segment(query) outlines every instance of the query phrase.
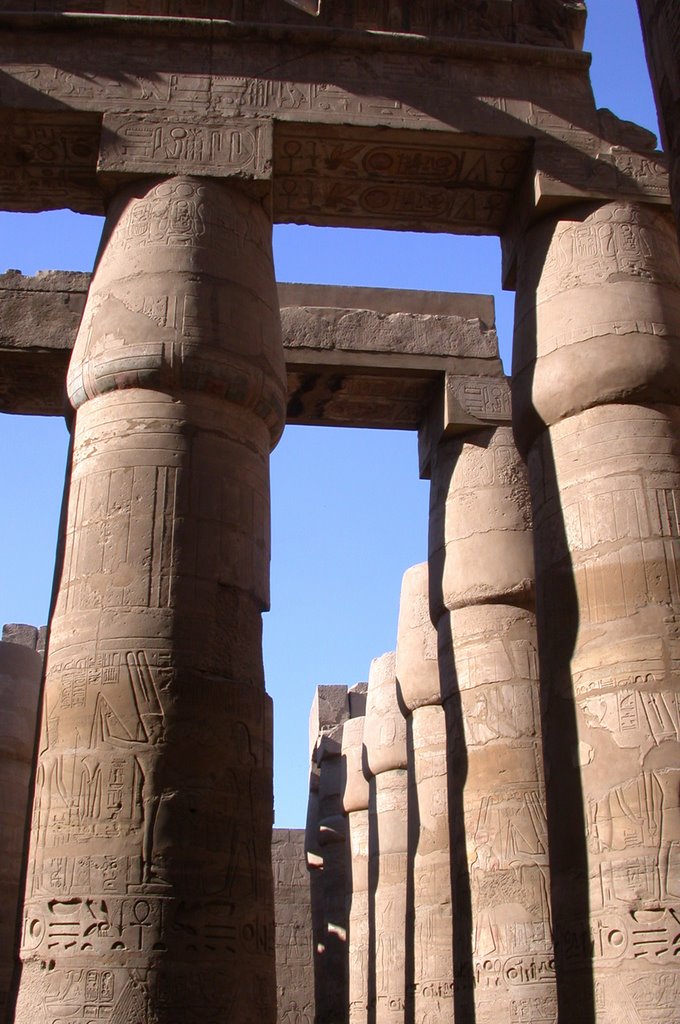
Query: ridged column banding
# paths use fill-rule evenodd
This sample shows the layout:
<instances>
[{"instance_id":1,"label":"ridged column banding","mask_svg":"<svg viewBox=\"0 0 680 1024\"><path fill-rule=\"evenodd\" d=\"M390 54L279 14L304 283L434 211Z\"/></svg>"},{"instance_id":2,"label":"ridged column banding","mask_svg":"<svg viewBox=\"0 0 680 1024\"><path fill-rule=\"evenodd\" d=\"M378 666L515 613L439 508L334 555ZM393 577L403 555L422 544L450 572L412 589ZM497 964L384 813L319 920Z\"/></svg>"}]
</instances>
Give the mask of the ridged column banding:
<instances>
[{"instance_id":1,"label":"ridged column banding","mask_svg":"<svg viewBox=\"0 0 680 1024\"><path fill-rule=\"evenodd\" d=\"M400 702L406 716L409 763L408 830L409 834L409 870L412 880L408 911L408 927L411 934L407 946L407 999L414 1021L452 1021L454 979L451 892L451 867L446 716L442 704L438 657L438 638L429 613L429 578L427 562L408 569L402 581L396 655L396 672Z\"/></svg>"},{"instance_id":2,"label":"ridged column banding","mask_svg":"<svg viewBox=\"0 0 680 1024\"><path fill-rule=\"evenodd\" d=\"M447 721L452 863L456 1017L497 1024L557 1022L557 1005L551 924L548 850L539 707L536 625L533 610L534 580L530 505L526 473L509 428L498 427L439 444L433 454L430 532L431 609L438 629L440 681Z\"/></svg>"},{"instance_id":3,"label":"ridged column banding","mask_svg":"<svg viewBox=\"0 0 680 1024\"><path fill-rule=\"evenodd\" d=\"M369 918L371 961L369 983L369 1019L372 1024L404 1024L406 1001L405 953L407 900L407 801L408 793L406 723L398 703L394 652L373 660L370 668L364 730L365 770L370 783L369 800L369 884L371 904Z\"/></svg>"},{"instance_id":4,"label":"ridged column banding","mask_svg":"<svg viewBox=\"0 0 680 1024\"><path fill-rule=\"evenodd\" d=\"M519 266L515 340L514 421L529 463L535 526L538 609L556 951L560 985L560 1018L612 1023L626 1019L667 1024L676 1021L680 999L680 807L680 583L680 264L673 225L664 210L622 202L580 205L543 220L528 232Z\"/></svg>"},{"instance_id":5,"label":"ridged column banding","mask_svg":"<svg viewBox=\"0 0 680 1024\"><path fill-rule=\"evenodd\" d=\"M369 959L369 905L368 882L369 832L369 785L363 771L363 739L365 716L358 716L347 721L343 727L342 754L345 775L343 805L348 822L349 844L348 899L348 1000L349 1024L367 1024Z\"/></svg>"},{"instance_id":6,"label":"ridged column banding","mask_svg":"<svg viewBox=\"0 0 680 1024\"><path fill-rule=\"evenodd\" d=\"M16 1014L16 1024L58 1019L175 1024L274 1024L276 1014L271 851L272 801L270 700L264 691L260 618L269 601L269 453L284 423L285 376L271 249L271 223L262 206L236 187L205 179L178 177L132 184L113 199L68 376L69 398L77 411L63 565L50 639L22 943L23 970Z\"/></svg>"}]
</instances>

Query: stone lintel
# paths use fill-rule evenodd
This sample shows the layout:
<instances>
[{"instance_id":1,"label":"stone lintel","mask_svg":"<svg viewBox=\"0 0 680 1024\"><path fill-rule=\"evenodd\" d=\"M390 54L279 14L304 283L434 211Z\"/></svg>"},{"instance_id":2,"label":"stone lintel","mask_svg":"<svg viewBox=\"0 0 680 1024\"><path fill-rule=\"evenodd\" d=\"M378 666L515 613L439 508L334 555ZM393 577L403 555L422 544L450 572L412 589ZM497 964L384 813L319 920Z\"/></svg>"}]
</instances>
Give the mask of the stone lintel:
<instances>
[{"instance_id":1,"label":"stone lintel","mask_svg":"<svg viewBox=\"0 0 680 1024\"><path fill-rule=\"evenodd\" d=\"M460 374L446 373L444 388L436 392L427 415L420 424L418 438L419 462L420 477L429 480L433 449L442 441L457 435L470 433L489 426L509 425L512 418L510 380L501 374Z\"/></svg>"},{"instance_id":2,"label":"stone lintel","mask_svg":"<svg viewBox=\"0 0 680 1024\"><path fill-rule=\"evenodd\" d=\"M165 175L184 174L248 180L268 181L272 178L273 128L271 119L188 118L142 114L105 113L97 169L104 181L115 187L132 175Z\"/></svg>"},{"instance_id":3,"label":"stone lintel","mask_svg":"<svg viewBox=\"0 0 680 1024\"><path fill-rule=\"evenodd\" d=\"M572 147L555 146L555 139L545 139L537 144L528 163L524 180L519 183L511 211L501 236L502 250L502 274L504 287L511 290L515 288L516 253L525 233L537 220L579 202L606 202L617 199L671 207L668 155L656 149L656 138L653 133L635 124L619 119L606 108L598 111L600 144L586 157L574 135Z\"/></svg>"},{"instance_id":4,"label":"stone lintel","mask_svg":"<svg viewBox=\"0 0 680 1024\"><path fill-rule=\"evenodd\" d=\"M492 297L443 293L285 284L279 286L288 382L288 423L302 424L417 429L441 386L447 371L452 378L501 379ZM60 415L65 411L64 382L72 345L83 312L89 274L47 271L28 278L13 270L0 277L0 411L29 414ZM466 399L457 406L452 398L447 407L467 425ZM464 393L474 397L474 388Z\"/></svg>"},{"instance_id":5,"label":"stone lintel","mask_svg":"<svg viewBox=\"0 0 680 1024\"><path fill-rule=\"evenodd\" d=\"M296 25L272 26L190 19L39 13L0 15L0 60L3 66L0 185L0 207L28 211L68 206L82 212L102 212L107 192L130 174L217 172L264 190L270 178L275 222L500 235L512 213L515 195L535 146L534 170L566 187L615 199L619 193L656 194L659 182L633 159L639 145L634 133L617 133L617 167L606 166L611 155L611 128L597 116L588 77L589 56L568 49ZM263 138L273 131L271 165ZM170 38L177 55L168 66L166 49Z\"/></svg>"}]
</instances>

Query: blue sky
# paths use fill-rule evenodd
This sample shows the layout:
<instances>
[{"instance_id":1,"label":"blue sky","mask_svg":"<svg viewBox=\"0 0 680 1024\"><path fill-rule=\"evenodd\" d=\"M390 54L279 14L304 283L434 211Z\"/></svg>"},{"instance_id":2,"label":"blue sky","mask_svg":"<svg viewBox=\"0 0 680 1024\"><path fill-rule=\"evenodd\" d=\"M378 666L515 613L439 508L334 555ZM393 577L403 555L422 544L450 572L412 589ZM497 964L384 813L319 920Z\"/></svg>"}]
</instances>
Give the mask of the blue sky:
<instances>
[{"instance_id":1,"label":"blue sky","mask_svg":"<svg viewBox=\"0 0 680 1024\"><path fill-rule=\"evenodd\" d=\"M272 457L272 610L265 618L265 662L267 686L275 705L275 786L276 824L282 827L302 827L306 809L308 712L317 683L353 683L366 678L371 659L394 647L401 576L409 566L426 558L428 483L419 480L416 439L411 433L297 427L288 429ZM498 239L278 226L274 238L277 278L282 281L494 293L501 350L509 371L513 294L500 292L500 249ZM0 415L0 429L4 490L0 513L0 621L44 622L47 614L67 441L66 429L58 420ZM597 104L656 131L656 117L642 46L635 0L590 0L586 48L593 52L592 78ZM29 275L41 269L91 269L102 221L65 212L40 215L0 214L0 270L15 268Z\"/></svg>"}]
</instances>

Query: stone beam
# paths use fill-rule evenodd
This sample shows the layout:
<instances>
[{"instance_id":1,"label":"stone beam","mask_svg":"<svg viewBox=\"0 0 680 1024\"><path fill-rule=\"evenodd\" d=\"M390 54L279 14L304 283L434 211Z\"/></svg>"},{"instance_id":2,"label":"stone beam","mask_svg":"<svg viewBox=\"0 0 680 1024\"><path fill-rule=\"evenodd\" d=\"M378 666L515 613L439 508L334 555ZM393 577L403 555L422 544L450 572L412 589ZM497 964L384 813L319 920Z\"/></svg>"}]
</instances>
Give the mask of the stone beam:
<instances>
[{"instance_id":1,"label":"stone beam","mask_svg":"<svg viewBox=\"0 0 680 1024\"><path fill-rule=\"evenodd\" d=\"M476 423L508 419L507 388L498 354L492 297L398 290L283 284L278 285L288 382L288 423L417 429L437 394L445 392L446 401L433 429L449 433L456 422L468 429ZM0 411L26 414L59 415L64 412L64 383L72 346L82 316L90 274L48 271L29 278L11 270L0 277Z\"/></svg>"},{"instance_id":2,"label":"stone beam","mask_svg":"<svg viewBox=\"0 0 680 1024\"><path fill-rule=\"evenodd\" d=\"M0 168L0 207L28 212L65 206L84 212L102 212L108 198L128 177L178 173L238 178L258 195L271 194L275 222L490 234L503 234L513 211L513 198L530 169L536 209L563 204L582 197L612 199L620 196L668 203L665 166L648 135L596 109L588 77L589 56L573 50L478 39L427 38L413 33L361 31L315 26L307 15L299 25L268 25L188 18L137 17L108 14L0 13L0 139L3 157Z\"/></svg>"}]
</instances>

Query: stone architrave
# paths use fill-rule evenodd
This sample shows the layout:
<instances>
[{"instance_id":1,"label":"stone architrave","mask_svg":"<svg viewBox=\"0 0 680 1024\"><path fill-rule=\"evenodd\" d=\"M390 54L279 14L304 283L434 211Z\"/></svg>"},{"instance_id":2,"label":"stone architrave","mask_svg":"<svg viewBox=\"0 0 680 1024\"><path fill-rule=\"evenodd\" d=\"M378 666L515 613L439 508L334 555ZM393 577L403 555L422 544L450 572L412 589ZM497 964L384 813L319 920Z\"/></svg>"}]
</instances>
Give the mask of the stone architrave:
<instances>
[{"instance_id":1,"label":"stone architrave","mask_svg":"<svg viewBox=\"0 0 680 1024\"><path fill-rule=\"evenodd\" d=\"M349 863L347 893L348 943L348 1024L367 1024L369 961L369 911L368 870L369 842L369 785L363 771L363 739L365 716L361 715L346 722L343 729L342 750L345 777L343 799L343 808L348 820L349 844Z\"/></svg>"},{"instance_id":2,"label":"stone architrave","mask_svg":"<svg viewBox=\"0 0 680 1024\"><path fill-rule=\"evenodd\" d=\"M0 930L0 1017L5 1018L12 975L15 968L17 919L21 902L21 882L27 824L30 816L30 784L35 752L39 696L43 659L36 649L38 629L21 624L10 624L4 627L0 647L0 790L2 796L0 814Z\"/></svg>"},{"instance_id":3,"label":"stone architrave","mask_svg":"<svg viewBox=\"0 0 680 1024\"><path fill-rule=\"evenodd\" d=\"M680 781L680 587L679 578L680 408L680 264L673 225L663 212L636 203L576 206L539 222L527 234L521 259L515 326L514 428L527 454L534 512L538 610L553 902L561 1019L676 1021L680 997L680 812L677 799Z\"/></svg>"},{"instance_id":4,"label":"stone architrave","mask_svg":"<svg viewBox=\"0 0 680 1024\"><path fill-rule=\"evenodd\" d=\"M409 772L408 820L409 832L409 871L412 875L412 894L408 911L409 927L412 931L406 968L408 982L407 995L415 1021L448 1021L453 1019L453 998L454 978L451 897L451 865L448 802L448 775L446 717L442 706L437 647L438 638L429 613L429 578L427 562L408 569L402 580L396 655L396 672L400 702L406 713Z\"/></svg>"},{"instance_id":5,"label":"stone architrave","mask_svg":"<svg viewBox=\"0 0 680 1024\"><path fill-rule=\"evenodd\" d=\"M77 412L62 576L51 630L22 939L23 968L16 1013L17 1024L60 1018L142 1022L274 1024L276 1013L271 837L272 809L270 701L264 690L260 614L268 608L269 530L268 457L283 427L285 380L271 248L271 223L261 204L235 186L206 179L176 177L135 183L113 199L68 377L69 397Z\"/></svg>"},{"instance_id":6,"label":"stone architrave","mask_svg":"<svg viewBox=\"0 0 680 1024\"><path fill-rule=\"evenodd\" d=\"M534 575L527 471L517 451L510 428L498 427L439 444L433 452L430 525L430 584L432 619L437 623L441 688L447 720L455 963L454 1003L457 1018L488 1024L498 1021L557 1022L557 1007L551 926L547 831L539 713L536 625L533 610Z\"/></svg>"},{"instance_id":7,"label":"stone architrave","mask_svg":"<svg viewBox=\"0 0 680 1024\"><path fill-rule=\"evenodd\" d=\"M365 770L369 783L369 950L369 1020L374 1024L402 1024L405 1020L405 956L407 900L407 805L408 789L406 723L398 703L394 653L387 653L373 660L370 668L364 730Z\"/></svg>"}]
</instances>

